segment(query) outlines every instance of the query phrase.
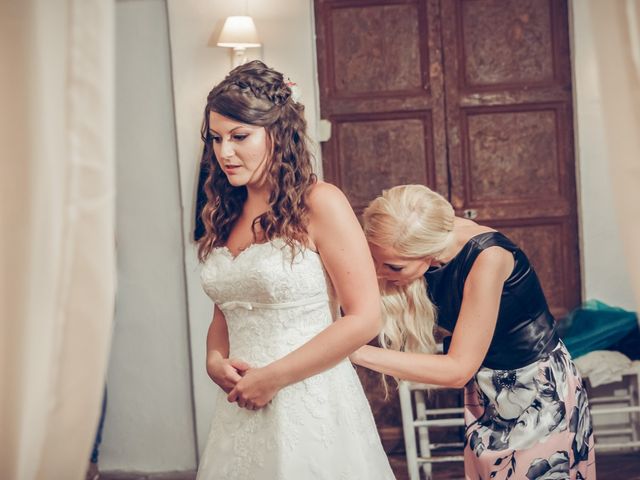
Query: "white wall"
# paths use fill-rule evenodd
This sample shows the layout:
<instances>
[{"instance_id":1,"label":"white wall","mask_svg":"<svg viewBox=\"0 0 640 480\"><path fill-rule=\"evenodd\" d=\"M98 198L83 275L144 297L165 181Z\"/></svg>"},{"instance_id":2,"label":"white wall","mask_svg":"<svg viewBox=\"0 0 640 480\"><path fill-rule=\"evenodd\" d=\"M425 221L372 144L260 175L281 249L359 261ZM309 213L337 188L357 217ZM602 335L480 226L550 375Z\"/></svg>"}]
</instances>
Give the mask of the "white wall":
<instances>
[{"instance_id":1,"label":"white wall","mask_svg":"<svg viewBox=\"0 0 640 480\"><path fill-rule=\"evenodd\" d=\"M184 214L185 241L190 245L185 252L194 380L195 409L199 451L203 449L215 403L215 388L207 376L204 368L206 332L211 319L212 305L200 288L199 267L191 242L198 164L200 160L202 145L199 135L207 94L215 84L222 80L231 68L229 50L213 46L226 16L244 14L244 2L233 2L226 0L168 0L177 134ZM263 47L262 59L266 64L283 72L300 86L311 138L316 138L315 131L317 123L315 57L315 38L313 33L312 0L256 0L248 2L250 15L254 18Z\"/></svg>"},{"instance_id":2,"label":"white wall","mask_svg":"<svg viewBox=\"0 0 640 480\"><path fill-rule=\"evenodd\" d=\"M601 98L598 89L598 67L596 63L592 32L587 3L580 0L571 0L572 49L574 84L574 127L576 134L575 148L577 159L582 266L583 295L585 299L595 298L611 305L633 310L637 308L634 300L618 226L618 220L613 203L609 164L602 120Z\"/></svg>"},{"instance_id":3,"label":"white wall","mask_svg":"<svg viewBox=\"0 0 640 480\"><path fill-rule=\"evenodd\" d=\"M151 472L195 469L196 457L191 391L189 342L185 290L181 217L166 5L164 0L128 0L116 3L116 114L118 283L115 324L108 378L108 407L100 456L100 469Z\"/></svg>"}]
</instances>

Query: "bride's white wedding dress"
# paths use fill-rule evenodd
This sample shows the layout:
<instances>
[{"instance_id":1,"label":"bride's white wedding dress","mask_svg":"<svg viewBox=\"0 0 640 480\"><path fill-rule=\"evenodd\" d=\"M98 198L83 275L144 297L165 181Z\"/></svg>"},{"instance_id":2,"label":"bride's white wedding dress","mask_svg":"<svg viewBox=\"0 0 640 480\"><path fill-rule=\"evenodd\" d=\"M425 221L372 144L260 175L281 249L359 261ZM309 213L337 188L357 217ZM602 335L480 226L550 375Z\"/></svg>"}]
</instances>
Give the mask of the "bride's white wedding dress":
<instances>
[{"instance_id":1,"label":"bride's white wedding dress","mask_svg":"<svg viewBox=\"0 0 640 480\"><path fill-rule=\"evenodd\" d=\"M390 480L394 478L379 438L370 408L356 373L349 360L345 359L333 368L282 389L265 408L255 411L243 409L223 398L217 402L208 440L199 465L197 480ZM281 239L267 243L255 244L234 257L226 247L215 248L205 262L201 273L203 287L225 315L229 332L230 358L240 359L255 367L264 366L298 348L328 326L333 320L338 308L332 300L332 288L318 254L306 248L298 252L292 261L290 249Z\"/></svg>"}]
</instances>

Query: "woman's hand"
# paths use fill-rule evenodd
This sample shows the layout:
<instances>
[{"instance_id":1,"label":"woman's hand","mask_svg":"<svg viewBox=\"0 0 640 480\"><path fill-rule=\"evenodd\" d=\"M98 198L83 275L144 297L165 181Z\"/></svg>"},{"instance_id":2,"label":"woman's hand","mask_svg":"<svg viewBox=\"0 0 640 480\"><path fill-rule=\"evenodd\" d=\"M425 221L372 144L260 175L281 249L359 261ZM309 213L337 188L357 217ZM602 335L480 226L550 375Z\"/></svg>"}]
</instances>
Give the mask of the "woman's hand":
<instances>
[{"instance_id":1,"label":"woman's hand","mask_svg":"<svg viewBox=\"0 0 640 480\"><path fill-rule=\"evenodd\" d=\"M276 394L283 386L276 380L277 376L272 373L266 368L253 368L255 369L246 370L244 375L237 382L226 399L230 402L237 402L239 407L251 410L260 409L267 405Z\"/></svg>"},{"instance_id":2,"label":"woman's hand","mask_svg":"<svg viewBox=\"0 0 640 480\"><path fill-rule=\"evenodd\" d=\"M229 393L246 372L249 371L250 367L247 363L236 359L225 359L218 355L215 355L207 359L207 373L214 382L227 393Z\"/></svg>"}]
</instances>

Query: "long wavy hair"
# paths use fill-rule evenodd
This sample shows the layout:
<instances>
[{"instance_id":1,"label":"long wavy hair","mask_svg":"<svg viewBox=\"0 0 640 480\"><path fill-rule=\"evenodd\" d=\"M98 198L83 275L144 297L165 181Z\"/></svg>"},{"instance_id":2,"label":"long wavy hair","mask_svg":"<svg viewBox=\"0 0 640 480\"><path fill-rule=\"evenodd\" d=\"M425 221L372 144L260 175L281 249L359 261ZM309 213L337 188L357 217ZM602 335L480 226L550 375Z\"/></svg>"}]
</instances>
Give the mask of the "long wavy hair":
<instances>
[{"instance_id":1,"label":"long wavy hair","mask_svg":"<svg viewBox=\"0 0 640 480\"><path fill-rule=\"evenodd\" d=\"M369 242L384 247L392 247L399 256L407 259L438 258L453 240L454 210L450 203L439 194L422 185L405 185L393 187L371 202L364 212L364 226L365 234ZM436 308L428 297L426 281L423 276L406 285L397 286L380 278L380 282L383 316L383 327L379 335L379 343L385 348L405 351L433 353L435 349L434 330L437 314Z\"/></svg>"},{"instance_id":2,"label":"long wavy hair","mask_svg":"<svg viewBox=\"0 0 640 480\"><path fill-rule=\"evenodd\" d=\"M308 212L307 199L310 187L318 180L312 170L312 158L307 145L306 124L303 105L292 98L291 88L281 73L270 68L260 61L253 61L233 69L223 81L214 87L208 95L201 132L204 148L201 166L208 168L209 173L204 185L207 201L202 210L201 217L205 230L204 234L198 241L198 256L201 263L215 247L225 245L235 223L241 214L247 195L246 186L234 187L228 181L215 156L212 139L209 133L209 116L212 111L242 123L265 127L271 155L265 175L270 194L268 201L269 209L253 220L252 229L256 241L258 228L263 242L281 237L293 251L299 244L306 245L308 240L307 232Z\"/></svg>"}]
</instances>

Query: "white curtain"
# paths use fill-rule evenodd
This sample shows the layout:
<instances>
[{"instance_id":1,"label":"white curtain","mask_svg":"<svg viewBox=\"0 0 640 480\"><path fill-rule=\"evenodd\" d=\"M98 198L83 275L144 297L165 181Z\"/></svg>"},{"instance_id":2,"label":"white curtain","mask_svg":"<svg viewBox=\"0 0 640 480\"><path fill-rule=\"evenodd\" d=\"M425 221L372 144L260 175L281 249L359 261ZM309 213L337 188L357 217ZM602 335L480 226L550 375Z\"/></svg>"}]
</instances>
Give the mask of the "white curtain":
<instances>
[{"instance_id":1,"label":"white curtain","mask_svg":"<svg viewBox=\"0 0 640 480\"><path fill-rule=\"evenodd\" d=\"M71 480L83 478L96 430L102 397L111 331L115 284L114 239L113 26L114 0L1 0L0 5L0 331L0 477L4 480Z\"/></svg>"},{"instance_id":2,"label":"white curtain","mask_svg":"<svg viewBox=\"0 0 640 480\"><path fill-rule=\"evenodd\" d=\"M588 0L589 14L592 23L593 39L595 45L606 142L614 194L614 201L628 268L638 309L640 311L640 0Z\"/></svg>"}]
</instances>

